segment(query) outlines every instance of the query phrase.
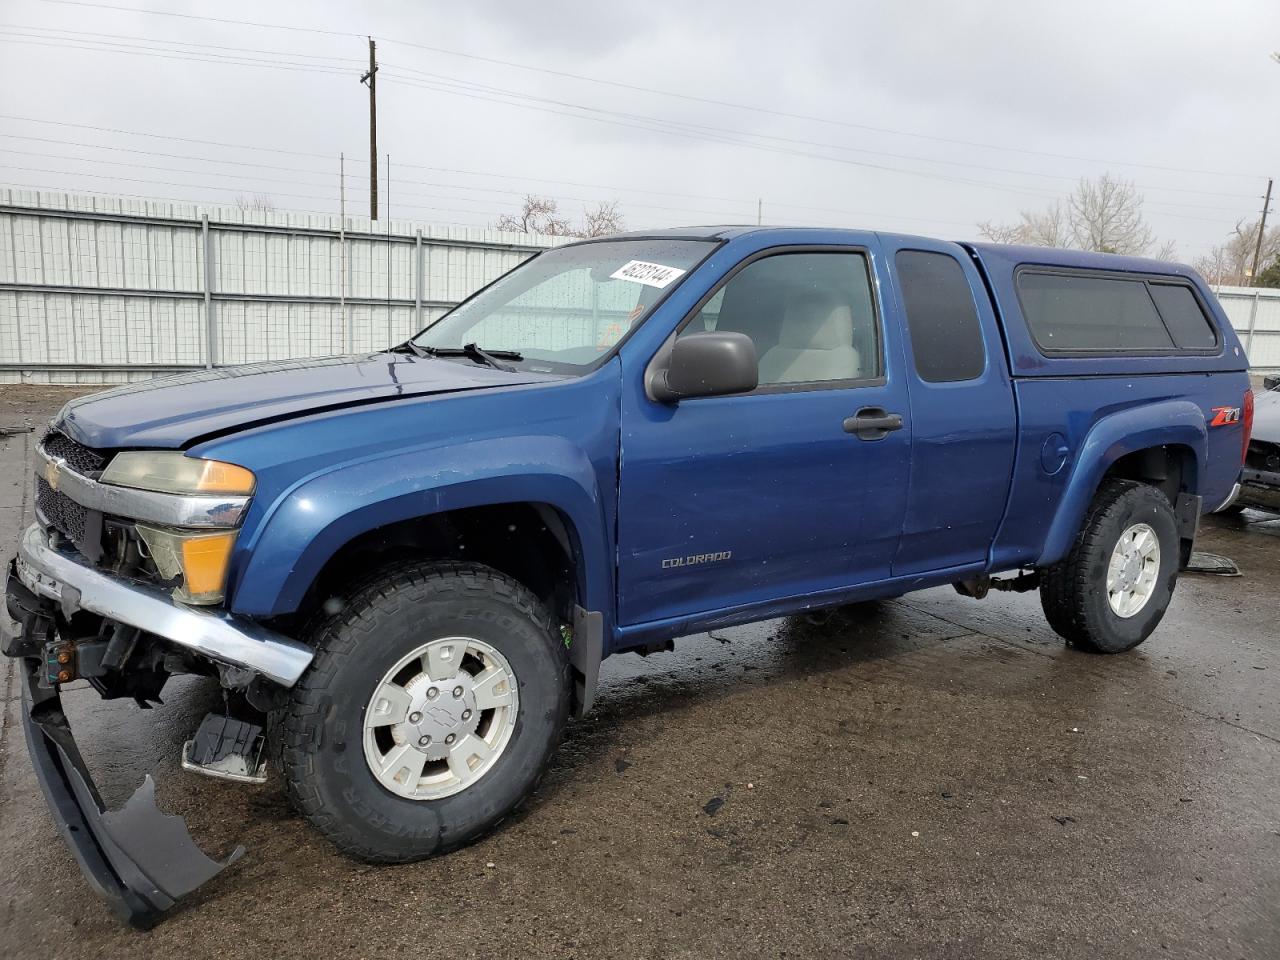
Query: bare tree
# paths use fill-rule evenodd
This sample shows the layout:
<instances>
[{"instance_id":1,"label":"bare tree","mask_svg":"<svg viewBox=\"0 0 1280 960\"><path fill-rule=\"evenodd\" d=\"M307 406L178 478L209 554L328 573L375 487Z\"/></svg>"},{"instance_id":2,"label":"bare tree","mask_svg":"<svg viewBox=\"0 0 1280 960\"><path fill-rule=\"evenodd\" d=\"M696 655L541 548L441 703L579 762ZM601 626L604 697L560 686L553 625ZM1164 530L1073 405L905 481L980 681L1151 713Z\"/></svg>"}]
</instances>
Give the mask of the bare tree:
<instances>
[{"instance_id":1,"label":"bare tree","mask_svg":"<svg viewBox=\"0 0 1280 960\"><path fill-rule=\"evenodd\" d=\"M1178 260L1176 244L1173 240L1168 240L1163 242L1152 256L1158 260L1169 262L1174 262Z\"/></svg>"},{"instance_id":2,"label":"bare tree","mask_svg":"<svg viewBox=\"0 0 1280 960\"><path fill-rule=\"evenodd\" d=\"M525 233L534 233L555 236L568 236L573 234L568 220L559 215L557 202L554 198L531 195L525 195L520 213L516 215L506 214L501 215L495 224L496 229Z\"/></svg>"},{"instance_id":3,"label":"bare tree","mask_svg":"<svg viewBox=\"0 0 1280 960\"><path fill-rule=\"evenodd\" d=\"M1056 201L1041 211L1021 211L1019 223L1011 224L980 223L977 228L984 237L997 243L1018 243L1054 247L1062 247L1134 255L1147 255L1156 247L1155 256L1169 260L1176 254L1171 242L1160 245L1142 214L1142 198L1131 183L1106 173L1093 180L1081 179L1075 191L1064 201Z\"/></svg>"},{"instance_id":4,"label":"bare tree","mask_svg":"<svg viewBox=\"0 0 1280 960\"><path fill-rule=\"evenodd\" d=\"M625 228L624 218L619 208L619 201L603 201L592 207L584 209L584 219L582 225L575 225L559 214L557 201L550 197L527 195L523 200L520 214L502 214L495 223L495 229L555 236L594 237L619 232Z\"/></svg>"},{"instance_id":5,"label":"bare tree","mask_svg":"<svg viewBox=\"0 0 1280 960\"><path fill-rule=\"evenodd\" d=\"M1197 259L1192 265L1212 284L1247 285L1260 225L1258 219L1250 223L1239 221L1225 242L1212 248L1208 254ZM1267 265L1280 258L1280 227L1274 227L1267 231L1263 239L1259 261L1260 265Z\"/></svg>"},{"instance_id":6,"label":"bare tree","mask_svg":"<svg viewBox=\"0 0 1280 960\"><path fill-rule=\"evenodd\" d=\"M1021 244L1027 242L1024 233L1024 224L1002 224L989 221L983 221L978 223L977 227L980 234L986 240L999 244Z\"/></svg>"},{"instance_id":7,"label":"bare tree","mask_svg":"<svg viewBox=\"0 0 1280 960\"><path fill-rule=\"evenodd\" d=\"M235 202L238 209L245 212L273 212L278 208L268 193L256 193L251 195L245 194L236 195Z\"/></svg>"},{"instance_id":8,"label":"bare tree","mask_svg":"<svg viewBox=\"0 0 1280 960\"><path fill-rule=\"evenodd\" d=\"M1154 234L1142 215L1142 198L1132 183L1106 173L1093 180L1081 179L1076 190L1068 199L1068 220L1073 246L1086 250L1131 255L1144 255L1157 243Z\"/></svg>"},{"instance_id":9,"label":"bare tree","mask_svg":"<svg viewBox=\"0 0 1280 960\"><path fill-rule=\"evenodd\" d=\"M1070 245L1070 237L1065 215L1060 202L1055 202L1041 212L1020 211L1020 222L1013 224L998 224L983 222L978 225L980 233L987 239L997 243L1024 244L1052 247L1065 247Z\"/></svg>"},{"instance_id":10,"label":"bare tree","mask_svg":"<svg viewBox=\"0 0 1280 960\"><path fill-rule=\"evenodd\" d=\"M625 228L625 219L619 208L619 200L602 201L593 207L585 208L583 222L580 235L587 237L597 237L622 232Z\"/></svg>"}]
</instances>

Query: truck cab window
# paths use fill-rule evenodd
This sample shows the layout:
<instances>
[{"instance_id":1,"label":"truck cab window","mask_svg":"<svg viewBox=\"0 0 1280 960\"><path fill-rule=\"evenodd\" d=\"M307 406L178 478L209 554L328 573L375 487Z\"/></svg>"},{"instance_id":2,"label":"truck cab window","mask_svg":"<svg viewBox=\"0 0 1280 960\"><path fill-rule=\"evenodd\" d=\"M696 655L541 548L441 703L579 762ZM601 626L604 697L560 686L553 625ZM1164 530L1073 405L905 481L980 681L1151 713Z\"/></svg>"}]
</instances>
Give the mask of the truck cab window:
<instances>
[{"instance_id":1,"label":"truck cab window","mask_svg":"<svg viewBox=\"0 0 1280 960\"><path fill-rule=\"evenodd\" d=\"M879 338L865 255L852 252L825 253L781 253L753 261L735 274L686 325L680 334L713 330L744 333L754 341L760 366L759 381L762 385L871 380L881 372Z\"/></svg>"},{"instance_id":2,"label":"truck cab window","mask_svg":"<svg viewBox=\"0 0 1280 960\"><path fill-rule=\"evenodd\" d=\"M985 348L972 294L960 264L950 255L903 249L895 257L916 370L923 381L934 383L971 380L982 375L986 364Z\"/></svg>"}]
</instances>

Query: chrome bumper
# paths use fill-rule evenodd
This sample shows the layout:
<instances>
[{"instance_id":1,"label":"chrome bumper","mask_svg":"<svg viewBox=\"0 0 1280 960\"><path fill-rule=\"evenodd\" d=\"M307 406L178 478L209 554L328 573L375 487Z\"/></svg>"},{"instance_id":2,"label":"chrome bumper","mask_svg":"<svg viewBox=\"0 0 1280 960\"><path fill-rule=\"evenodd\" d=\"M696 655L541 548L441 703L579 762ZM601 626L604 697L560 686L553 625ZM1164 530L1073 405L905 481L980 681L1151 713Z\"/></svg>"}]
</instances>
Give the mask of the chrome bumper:
<instances>
[{"instance_id":1,"label":"chrome bumper","mask_svg":"<svg viewBox=\"0 0 1280 960\"><path fill-rule=\"evenodd\" d=\"M19 579L30 591L60 604L67 615L81 609L148 632L215 661L255 671L270 680L287 687L294 685L314 657L311 647L263 627L257 622L213 609L189 607L173 600L168 591L102 572L72 550L52 547L39 525L32 525L24 532L19 545L16 568Z\"/></svg>"}]
</instances>

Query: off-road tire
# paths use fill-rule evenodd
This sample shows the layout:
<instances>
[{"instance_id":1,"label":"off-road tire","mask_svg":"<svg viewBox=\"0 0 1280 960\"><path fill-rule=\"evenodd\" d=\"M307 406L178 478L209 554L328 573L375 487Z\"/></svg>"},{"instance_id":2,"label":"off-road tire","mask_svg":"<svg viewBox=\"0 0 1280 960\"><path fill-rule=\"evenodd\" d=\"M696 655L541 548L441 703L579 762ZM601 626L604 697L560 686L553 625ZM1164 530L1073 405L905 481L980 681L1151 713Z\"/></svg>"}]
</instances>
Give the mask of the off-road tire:
<instances>
[{"instance_id":1,"label":"off-road tire","mask_svg":"<svg viewBox=\"0 0 1280 960\"><path fill-rule=\"evenodd\" d=\"M510 815L535 789L560 742L569 715L572 685L567 652L547 610L526 587L486 566L461 563L420 563L383 570L352 591L341 612L314 625L309 638L316 648L316 658L292 691L279 723L280 763L289 799L309 822L346 854L368 862L391 863L414 861L458 848L486 834ZM461 792L431 801L393 795L378 782L363 756L363 715L375 687L391 664L434 636L469 635L485 641L503 653L516 676L520 707L510 741L492 769Z\"/></svg>"},{"instance_id":2,"label":"off-road tire","mask_svg":"<svg viewBox=\"0 0 1280 960\"><path fill-rule=\"evenodd\" d=\"M1091 652L1113 654L1129 650L1144 642L1160 622L1170 602L1177 576L1180 553L1176 519L1167 497L1153 486L1132 481L1114 479L1103 482L1092 502L1076 540L1066 558L1042 571L1040 590L1042 608L1051 628L1072 645ZM1160 565L1153 593L1139 612L1128 618L1119 617L1112 609L1107 594L1107 570L1112 553L1122 533L1133 524L1146 523L1155 531L1160 547Z\"/></svg>"}]
</instances>

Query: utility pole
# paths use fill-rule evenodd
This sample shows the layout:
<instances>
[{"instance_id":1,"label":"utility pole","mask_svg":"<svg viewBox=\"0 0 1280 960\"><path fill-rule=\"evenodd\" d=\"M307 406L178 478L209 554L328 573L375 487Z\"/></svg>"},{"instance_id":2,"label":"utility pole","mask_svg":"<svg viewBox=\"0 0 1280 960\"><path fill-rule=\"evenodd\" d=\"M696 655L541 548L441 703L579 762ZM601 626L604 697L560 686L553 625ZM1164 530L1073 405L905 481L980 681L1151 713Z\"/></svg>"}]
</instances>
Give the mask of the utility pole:
<instances>
[{"instance_id":1,"label":"utility pole","mask_svg":"<svg viewBox=\"0 0 1280 960\"><path fill-rule=\"evenodd\" d=\"M757 211L757 226L761 225L762 221L762 198L758 198Z\"/></svg>"},{"instance_id":2,"label":"utility pole","mask_svg":"<svg viewBox=\"0 0 1280 960\"><path fill-rule=\"evenodd\" d=\"M361 78L361 83L369 87L370 107L369 116L370 128L370 216L375 222L378 218L378 163L376 133L376 74L378 70L376 59L376 45L370 36L368 40L369 52L369 70Z\"/></svg>"},{"instance_id":3,"label":"utility pole","mask_svg":"<svg viewBox=\"0 0 1280 960\"><path fill-rule=\"evenodd\" d=\"M1250 276L1250 285L1256 287L1261 249L1264 237L1266 223L1273 183L1273 179L1269 178L1264 201L1252 263L1252 268Z\"/></svg>"}]
</instances>

